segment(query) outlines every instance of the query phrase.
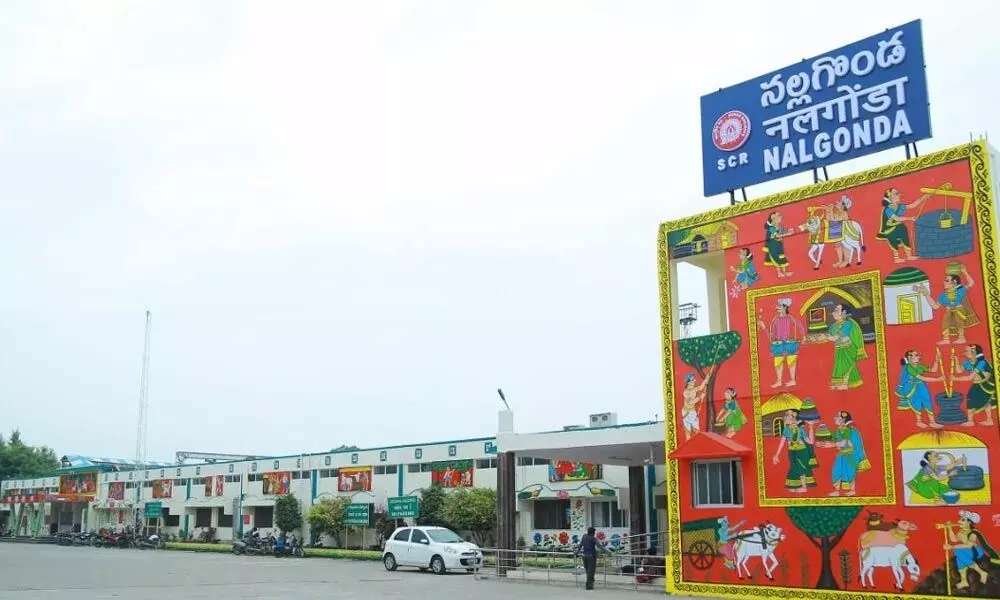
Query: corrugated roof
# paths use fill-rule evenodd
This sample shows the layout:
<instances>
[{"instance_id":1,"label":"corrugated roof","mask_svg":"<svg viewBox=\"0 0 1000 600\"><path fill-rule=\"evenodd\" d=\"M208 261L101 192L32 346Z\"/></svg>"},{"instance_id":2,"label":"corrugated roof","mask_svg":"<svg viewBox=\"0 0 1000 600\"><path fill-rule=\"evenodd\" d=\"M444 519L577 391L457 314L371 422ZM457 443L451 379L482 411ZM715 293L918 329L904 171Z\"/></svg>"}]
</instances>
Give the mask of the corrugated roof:
<instances>
[{"instance_id":1,"label":"corrugated roof","mask_svg":"<svg viewBox=\"0 0 1000 600\"><path fill-rule=\"evenodd\" d=\"M61 467L55 471L81 470L91 468L95 469L110 468L136 469L139 468L163 468L172 466L172 463L166 463L146 461L145 463L141 463L133 459L128 459L104 457L94 457L82 455L64 455L61 460Z\"/></svg>"}]
</instances>

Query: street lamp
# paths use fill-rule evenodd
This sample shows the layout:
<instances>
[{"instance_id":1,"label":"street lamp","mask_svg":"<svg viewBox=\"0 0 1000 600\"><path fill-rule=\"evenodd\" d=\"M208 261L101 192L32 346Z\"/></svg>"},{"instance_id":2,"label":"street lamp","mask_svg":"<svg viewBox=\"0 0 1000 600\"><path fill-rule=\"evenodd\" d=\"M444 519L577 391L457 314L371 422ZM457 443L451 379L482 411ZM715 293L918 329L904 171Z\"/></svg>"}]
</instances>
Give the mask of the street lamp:
<instances>
[{"instance_id":1,"label":"street lamp","mask_svg":"<svg viewBox=\"0 0 1000 600\"><path fill-rule=\"evenodd\" d=\"M503 391L502 388L497 388L497 392L501 400L504 404L507 409L508 412L512 411L511 410L509 405L506 399Z\"/></svg>"}]
</instances>

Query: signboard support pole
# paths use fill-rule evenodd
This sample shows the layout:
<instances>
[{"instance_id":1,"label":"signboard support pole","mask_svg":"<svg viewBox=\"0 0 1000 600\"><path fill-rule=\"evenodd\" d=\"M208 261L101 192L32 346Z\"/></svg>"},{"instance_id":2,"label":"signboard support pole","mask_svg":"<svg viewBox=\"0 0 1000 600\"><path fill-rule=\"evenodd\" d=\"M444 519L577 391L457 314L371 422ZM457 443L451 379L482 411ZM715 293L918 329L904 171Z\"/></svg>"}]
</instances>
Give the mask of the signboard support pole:
<instances>
[{"instance_id":1,"label":"signboard support pole","mask_svg":"<svg viewBox=\"0 0 1000 600\"><path fill-rule=\"evenodd\" d=\"M919 153L918 151L916 142L912 142L904 145L907 160L914 158L919 157Z\"/></svg>"}]
</instances>

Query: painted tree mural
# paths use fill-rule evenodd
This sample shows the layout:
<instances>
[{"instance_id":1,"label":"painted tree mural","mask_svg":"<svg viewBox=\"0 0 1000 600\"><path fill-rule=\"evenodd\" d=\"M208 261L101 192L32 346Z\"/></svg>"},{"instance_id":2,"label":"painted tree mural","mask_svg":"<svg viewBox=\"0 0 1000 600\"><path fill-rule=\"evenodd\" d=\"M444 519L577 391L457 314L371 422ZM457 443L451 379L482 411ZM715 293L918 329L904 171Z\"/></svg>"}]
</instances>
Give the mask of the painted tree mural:
<instances>
[{"instance_id":1,"label":"painted tree mural","mask_svg":"<svg viewBox=\"0 0 1000 600\"><path fill-rule=\"evenodd\" d=\"M715 406L715 383L718 373L718 366L733 357L742 343L742 338L736 330L722 333L678 340L678 352L681 360L696 371L703 382L707 372L711 370L706 388L706 399L705 422L703 430L710 431L717 428L715 424L715 416L717 412Z\"/></svg>"},{"instance_id":2,"label":"painted tree mural","mask_svg":"<svg viewBox=\"0 0 1000 600\"><path fill-rule=\"evenodd\" d=\"M818 589L840 589L833 574L831 556L834 549L840 542L848 528L862 510L860 506L810 506L806 507L789 507L785 509L793 524L808 537L809 541L821 551L820 577L815 586Z\"/></svg>"}]
</instances>

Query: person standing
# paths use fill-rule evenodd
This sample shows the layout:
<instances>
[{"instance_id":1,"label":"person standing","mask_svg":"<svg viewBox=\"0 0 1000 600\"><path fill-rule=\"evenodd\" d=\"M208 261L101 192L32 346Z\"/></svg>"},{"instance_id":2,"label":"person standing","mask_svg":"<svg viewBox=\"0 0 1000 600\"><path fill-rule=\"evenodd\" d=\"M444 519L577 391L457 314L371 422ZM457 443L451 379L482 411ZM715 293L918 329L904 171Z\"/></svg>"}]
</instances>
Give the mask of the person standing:
<instances>
[{"instance_id":1,"label":"person standing","mask_svg":"<svg viewBox=\"0 0 1000 600\"><path fill-rule=\"evenodd\" d=\"M586 575L585 590L593 590L594 586L597 560L597 556L599 549L599 543L595 534L595 528L591 526L582 537L577 549L577 554L581 555Z\"/></svg>"},{"instance_id":2,"label":"person standing","mask_svg":"<svg viewBox=\"0 0 1000 600\"><path fill-rule=\"evenodd\" d=\"M797 385L796 379L797 357L800 345L805 335L805 329L800 321L791 314L792 298L780 298L775 305L776 315L771 321L769 325L764 322L762 318L758 318L758 328L769 333L770 348L776 376L776 380L772 387L777 388L783 385L789 387ZM783 384L784 368L787 363L789 379Z\"/></svg>"}]
</instances>

